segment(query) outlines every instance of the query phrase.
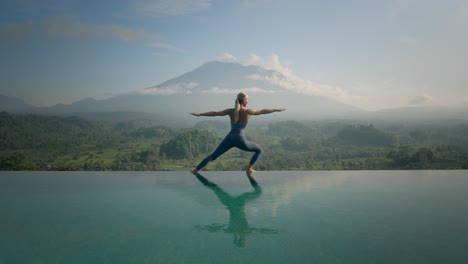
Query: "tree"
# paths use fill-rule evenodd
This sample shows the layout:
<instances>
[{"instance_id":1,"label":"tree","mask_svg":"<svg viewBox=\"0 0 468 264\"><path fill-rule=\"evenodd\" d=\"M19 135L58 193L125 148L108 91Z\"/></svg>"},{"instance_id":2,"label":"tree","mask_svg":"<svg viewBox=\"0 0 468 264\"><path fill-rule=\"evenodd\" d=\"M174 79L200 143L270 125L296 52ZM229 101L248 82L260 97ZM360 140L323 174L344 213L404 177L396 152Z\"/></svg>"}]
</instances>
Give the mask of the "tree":
<instances>
[{"instance_id":1,"label":"tree","mask_svg":"<svg viewBox=\"0 0 468 264\"><path fill-rule=\"evenodd\" d=\"M175 138L170 140L166 143L160 146L160 154L161 156L165 155L167 158L176 159L188 159L192 158L197 157L203 154L207 154L215 149L217 140L211 132L205 131L194 130L190 130L180 134Z\"/></svg>"},{"instance_id":2,"label":"tree","mask_svg":"<svg viewBox=\"0 0 468 264\"><path fill-rule=\"evenodd\" d=\"M426 148L422 147L424 148L419 148L416 152L412 157L412 161L415 162L425 164L430 163L434 161L434 155L432 151L430 149Z\"/></svg>"},{"instance_id":3,"label":"tree","mask_svg":"<svg viewBox=\"0 0 468 264\"><path fill-rule=\"evenodd\" d=\"M336 137L338 143L356 145L363 145L386 146L390 146L395 145L396 141L395 137L387 133L381 131L377 129L372 125L365 126L367 125L347 126L339 131Z\"/></svg>"},{"instance_id":4,"label":"tree","mask_svg":"<svg viewBox=\"0 0 468 264\"><path fill-rule=\"evenodd\" d=\"M0 170L33 170L34 166L30 161L26 160L25 155L24 155L20 153L14 153L10 155L0 159Z\"/></svg>"},{"instance_id":5,"label":"tree","mask_svg":"<svg viewBox=\"0 0 468 264\"><path fill-rule=\"evenodd\" d=\"M409 136L413 139L418 142L423 142L428 139L428 133L421 129L417 129L409 132Z\"/></svg>"},{"instance_id":6,"label":"tree","mask_svg":"<svg viewBox=\"0 0 468 264\"><path fill-rule=\"evenodd\" d=\"M396 150L392 150L388 152L387 157L388 158L392 160L394 164L395 165L400 168L403 168L408 166L412 161L412 156L414 151L412 147L408 146L401 146Z\"/></svg>"}]
</instances>

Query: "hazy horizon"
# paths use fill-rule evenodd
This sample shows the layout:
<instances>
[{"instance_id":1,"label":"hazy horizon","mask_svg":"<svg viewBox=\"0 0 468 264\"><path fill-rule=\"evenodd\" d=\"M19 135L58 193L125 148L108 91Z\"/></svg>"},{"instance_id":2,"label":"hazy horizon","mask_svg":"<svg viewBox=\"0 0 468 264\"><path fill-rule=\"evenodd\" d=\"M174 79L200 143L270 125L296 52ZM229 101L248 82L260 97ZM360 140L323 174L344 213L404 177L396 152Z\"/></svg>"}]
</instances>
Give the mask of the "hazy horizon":
<instances>
[{"instance_id":1,"label":"hazy horizon","mask_svg":"<svg viewBox=\"0 0 468 264\"><path fill-rule=\"evenodd\" d=\"M307 94L323 96L366 110L375 110L407 106L440 105L468 105L468 77L464 72L468 58L468 33L468 3L461 1L388 0L375 2L361 1L341 2L247 0L230 2L204 0L156 1L139 0L131 1L56 1L7 0L0 3L2 18L0 22L0 66L4 69L0 74L0 94L23 99L27 103L38 106L48 106L60 103L68 104L89 97L101 99L154 86L191 71L210 61L236 62L245 65L256 65L277 71L288 77L288 82L283 84L286 88Z\"/></svg>"}]
</instances>

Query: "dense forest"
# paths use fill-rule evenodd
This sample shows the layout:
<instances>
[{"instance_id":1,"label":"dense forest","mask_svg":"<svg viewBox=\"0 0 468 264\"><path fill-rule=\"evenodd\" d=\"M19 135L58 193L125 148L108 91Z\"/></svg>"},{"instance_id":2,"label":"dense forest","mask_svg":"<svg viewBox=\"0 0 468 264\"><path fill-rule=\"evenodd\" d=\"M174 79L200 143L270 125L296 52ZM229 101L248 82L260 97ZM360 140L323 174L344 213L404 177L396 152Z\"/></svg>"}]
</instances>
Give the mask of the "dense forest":
<instances>
[{"instance_id":1,"label":"dense forest","mask_svg":"<svg viewBox=\"0 0 468 264\"><path fill-rule=\"evenodd\" d=\"M0 112L0 170L189 170L214 149L229 130L228 120L217 118L205 119L191 127L169 127L155 121L130 120L126 121L106 121L73 116L51 116L28 114L15 114ZM446 120L404 123L406 122L339 120L299 121L283 121L263 123L258 120L251 121L247 129L248 139L261 144L266 151L256 165L258 170L367 170L390 169L468 169L468 120ZM208 165L207 170L244 170L249 160L251 154L233 148L217 160Z\"/></svg>"}]
</instances>

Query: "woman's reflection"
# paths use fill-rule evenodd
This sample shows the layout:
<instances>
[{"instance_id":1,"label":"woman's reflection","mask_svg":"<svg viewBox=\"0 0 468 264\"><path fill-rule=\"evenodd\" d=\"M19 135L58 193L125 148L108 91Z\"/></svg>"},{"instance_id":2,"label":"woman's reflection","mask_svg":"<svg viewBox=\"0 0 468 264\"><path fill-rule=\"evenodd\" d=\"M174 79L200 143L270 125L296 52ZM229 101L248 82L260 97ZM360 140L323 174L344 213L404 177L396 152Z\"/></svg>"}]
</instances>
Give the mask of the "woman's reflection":
<instances>
[{"instance_id":1,"label":"woman's reflection","mask_svg":"<svg viewBox=\"0 0 468 264\"><path fill-rule=\"evenodd\" d=\"M198 230L205 230L211 232L217 232L221 231L227 233L232 233L234 236L234 242L238 247L246 247L246 237L251 234L277 234L279 230L267 228L255 228L249 226L244 209L246 203L255 199L259 198L262 193L261 187L258 184L252 177L248 177L251 184L255 190L251 192L247 192L235 197L226 192L221 188L198 173L194 173L197 179L202 183L213 191L222 204L226 206L230 213L230 217L229 224L213 224L205 226L194 226Z\"/></svg>"}]
</instances>

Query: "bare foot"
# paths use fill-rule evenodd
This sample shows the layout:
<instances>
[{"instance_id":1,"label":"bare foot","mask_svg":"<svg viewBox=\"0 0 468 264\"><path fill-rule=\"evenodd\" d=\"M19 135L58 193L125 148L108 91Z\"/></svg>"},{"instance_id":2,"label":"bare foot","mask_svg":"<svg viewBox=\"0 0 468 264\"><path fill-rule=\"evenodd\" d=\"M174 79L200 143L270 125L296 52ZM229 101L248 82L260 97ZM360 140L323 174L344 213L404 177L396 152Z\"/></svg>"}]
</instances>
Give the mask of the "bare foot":
<instances>
[{"instance_id":1,"label":"bare foot","mask_svg":"<svg viewBox=\"0 0 468 264\"><path fill-rule=\"evenodd\" d=\"M251 176L257 171L252 168L248 168L246 171L246 172L248 176Z\"/></svg>"},{"instance_id":2,"label":"bare foot","mask_svg":"<svg viewBox=\"0 0 468 264\"><path fill-rule=\"evenodd\" d=\"M251 185L255 187L259 185L258 184L256 180L254 179L252 175L256 172L256 171L251 168L250 168L246 170L246 174L249 181L250 181Z\"/></svg>"}]
</instances>

